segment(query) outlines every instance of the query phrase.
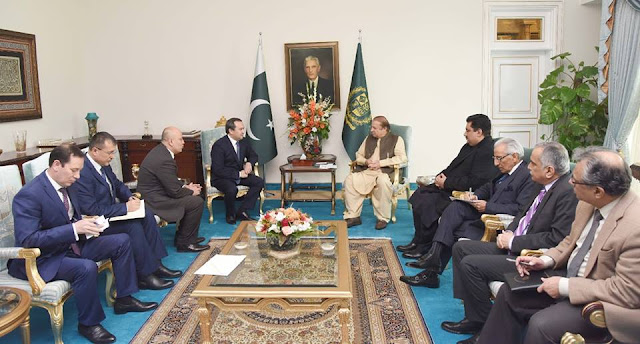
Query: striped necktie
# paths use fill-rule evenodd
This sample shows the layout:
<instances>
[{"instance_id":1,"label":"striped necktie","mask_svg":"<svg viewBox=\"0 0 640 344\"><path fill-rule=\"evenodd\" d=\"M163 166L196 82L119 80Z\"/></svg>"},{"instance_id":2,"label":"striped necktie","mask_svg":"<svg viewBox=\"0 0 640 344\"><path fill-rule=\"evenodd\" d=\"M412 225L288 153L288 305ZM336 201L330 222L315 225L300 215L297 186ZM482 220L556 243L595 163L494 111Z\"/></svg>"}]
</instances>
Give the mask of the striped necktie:
<instances>
[{"instance_id":1,"label":"striped necktie","mask_svg":"<svg viewBox=\"0 0 640 344\"><path fill-rule=\"evenodd\" d=\"M514 235L517 236L524 235L528 229L528 227L539 205L544 197L546 193L546 189L547 188L543 187L523 218L519 222L518 226Z\"/></svg>"}]
</instances>

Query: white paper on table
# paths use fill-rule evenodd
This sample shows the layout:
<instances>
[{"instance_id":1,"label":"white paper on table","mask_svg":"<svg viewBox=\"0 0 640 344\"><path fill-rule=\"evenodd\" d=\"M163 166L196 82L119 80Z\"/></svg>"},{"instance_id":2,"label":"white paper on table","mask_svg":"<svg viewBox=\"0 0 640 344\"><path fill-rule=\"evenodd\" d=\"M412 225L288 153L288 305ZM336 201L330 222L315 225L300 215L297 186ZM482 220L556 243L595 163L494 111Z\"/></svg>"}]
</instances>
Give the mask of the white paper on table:
<instances>
[{"instance_id":1,"label":"white paper on table","mask_svg":"<svg viewBox=\"0 0 640 344\"><path fill-rule=\"evenodd\" d=\"M227 276L245 259L246 255L227 255L217 254L208 261L200 268L194 274L207 275Z\"/></svg>"}]
</instances>

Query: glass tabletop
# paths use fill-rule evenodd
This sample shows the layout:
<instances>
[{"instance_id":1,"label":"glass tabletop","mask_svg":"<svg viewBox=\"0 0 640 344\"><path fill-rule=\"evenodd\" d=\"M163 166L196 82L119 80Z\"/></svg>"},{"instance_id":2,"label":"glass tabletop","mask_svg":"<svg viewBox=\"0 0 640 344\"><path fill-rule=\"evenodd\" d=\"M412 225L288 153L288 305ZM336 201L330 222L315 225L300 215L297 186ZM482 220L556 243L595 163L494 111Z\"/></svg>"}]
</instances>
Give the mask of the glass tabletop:
<instances>
[{"instance_id":1,"label":"glass tabletop","mask_svg":"<svg viewBox=\"0 0 640 344\"><path fill-rule=\"evenodd\" d=\"M210 286L227 287L336 287L338 283L338 251L336 246L335 225L327 224L319 224L317 235L301 237L295 249L291 251L276 251L271 248L265 237L257 234L255 230L255 222L246 223L240 235L236 236L228 255L246 255L245 260L228 276L215 276L211 279Z\"/></svg>"},{"instance_id":2,"label":"glass tabletop","mask_svg":"<svg viewBox=\"0 0 640 344\"><path fill-rule=\"evenodd\" d=\"M12 290L2 288L0 291L0 318L11 312L20 304L21 299L21 295Z\"/></svg>"}]
</instances>

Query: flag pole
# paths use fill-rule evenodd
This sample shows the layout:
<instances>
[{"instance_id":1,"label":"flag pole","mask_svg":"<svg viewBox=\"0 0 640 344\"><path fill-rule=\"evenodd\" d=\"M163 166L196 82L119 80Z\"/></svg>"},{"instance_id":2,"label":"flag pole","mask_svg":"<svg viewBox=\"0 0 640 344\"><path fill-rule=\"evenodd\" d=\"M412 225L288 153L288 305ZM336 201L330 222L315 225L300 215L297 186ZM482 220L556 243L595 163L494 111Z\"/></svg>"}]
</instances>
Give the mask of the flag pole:
<instances>
[{"instance_id":1,"label":"flag pole","mask_svg":"<svg viewBox=\"0 0 640 344\"><path fill-rule=\"evenodd\" d=\"M360 29L358 30L359 34L358 39L359 43L362 43L362 29Z\"/></svg>"}]
</instances>

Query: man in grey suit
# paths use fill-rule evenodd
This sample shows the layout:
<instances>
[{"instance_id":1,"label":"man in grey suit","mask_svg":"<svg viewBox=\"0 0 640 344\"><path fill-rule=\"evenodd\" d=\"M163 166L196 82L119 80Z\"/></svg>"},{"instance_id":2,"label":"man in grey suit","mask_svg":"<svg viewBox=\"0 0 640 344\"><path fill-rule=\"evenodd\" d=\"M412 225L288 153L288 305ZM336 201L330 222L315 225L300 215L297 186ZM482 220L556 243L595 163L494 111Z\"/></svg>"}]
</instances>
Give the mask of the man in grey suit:
<instances>
[{"instance_id":1,"label":"man in grey suit","mask_svg":"<svg viewBox=\"0 0 640 344\"><path fill-rule=\"evenodd\" d=\"M483 213L516 215L525 208L532 195L539 190L539 186L532 181L526 163L522 159L525 150L519 142L511 138L502 138L494 144L493 164L500 170L501 174L491 181L482 186L473 194L466 193L464 198L473 202L469 203L459 201L453 202L446 208L439 220L430 250L417 261L407 263L407 266L425 270L415 276L401 276L400 280L413 286L425 286L433 288L439 287L439 277L451 256L451 248L459 238L466 238L474 240L480 239L484 232L484 226L480 218Z\"/></svg>"},{"instance_id":2,"label":"man in grey suit","mask_svg":"<svg viewBox=\"0 0 640 344\"><path fill-rule=\"evenodd\" d=\"M491 281L504 281L504 273L513 271L513 263L506 260L506 258L514 258L524 249L550 248L555 246L568 234L575 215L577 200L573 189L569 183L570 174L568 153L565 147L555 141L537 144L532 153L529 168L532 180L540 185L540 189L530 199L526 208L516 216L505 232L498 235L496 243L473 241L461 241L456 243L453 248L454 297L464 300L465 318L458 322L444 321L441 326L446 331L459 334L475 334L480 331L491 309L490 290L487 284ZM475 342L475 336L467 341L457 342L463 344Z\"/></svg>"},{"instance_id":3,"label":"man in grey suit","mask_svg":"<svg viewBox=\"0 0 640 344\"><path fill-rule=\"evenodd\" d=\"M201 188L200 184L192 184L184 185L178 180L177 165L174 159L175 154L182 152L184 142L181 131L174 127L168 127L163 130L161 144L155 147L147 154L140 167L138 181L138 189L153 212L165 220L171 222L178 222L174 243L178 252L197 252L205 250L210 246L198 244L205 239L197 236L203 211L203 200L200 196Z\"/></svg>"}]
</instances>

